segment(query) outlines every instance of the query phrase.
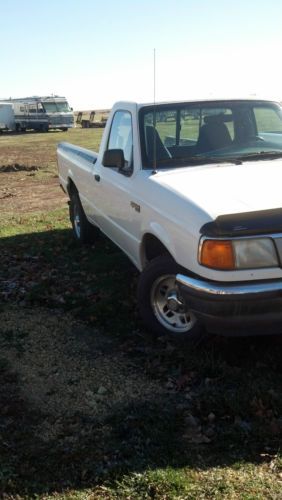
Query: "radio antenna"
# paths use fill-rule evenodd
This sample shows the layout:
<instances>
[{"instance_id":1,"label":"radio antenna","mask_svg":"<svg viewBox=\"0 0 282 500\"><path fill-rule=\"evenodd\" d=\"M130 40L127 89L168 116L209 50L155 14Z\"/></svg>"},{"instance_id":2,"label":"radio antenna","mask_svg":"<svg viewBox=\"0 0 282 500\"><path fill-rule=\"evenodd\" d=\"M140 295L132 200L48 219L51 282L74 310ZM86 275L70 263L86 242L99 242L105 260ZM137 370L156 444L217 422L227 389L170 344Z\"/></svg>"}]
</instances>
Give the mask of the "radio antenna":
<instances>
[{"instance_id":1,"label":"radio antenna","mask_svg":"<svg viewBox=\"0 0 282 500\"><path fill-rule=\"evenodd\" d=\"M154 103L155 105L156 89L156 51L154 47Z\"/></svg>"},{"instance_id":2,"label":"radio antenna","mask_svg":"<svg viewBox=\"0 0 282 500\"><path fill-rule=\"evenodd\" d=\"M155 173L156 171L156 133L157 135L156 126L156 50L154 47L153 56L153 107L154 111L153 112L153 130L154 128L153 137L153 168Z\"/></svg>"}]
</instances>

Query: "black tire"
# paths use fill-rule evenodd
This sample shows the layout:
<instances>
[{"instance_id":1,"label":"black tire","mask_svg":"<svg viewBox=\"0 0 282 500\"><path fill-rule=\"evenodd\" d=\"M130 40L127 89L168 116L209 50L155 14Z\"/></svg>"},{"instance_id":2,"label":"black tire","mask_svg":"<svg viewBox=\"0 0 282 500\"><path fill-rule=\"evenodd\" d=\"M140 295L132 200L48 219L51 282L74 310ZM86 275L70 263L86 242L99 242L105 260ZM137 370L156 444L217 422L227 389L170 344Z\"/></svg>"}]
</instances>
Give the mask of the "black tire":
<instances>
[{"instance_id":1,"label":"black tire","mask_svg":"<svg viewBox=\"0 0 282 500\"><path fill-rule=\"evenodd\" d=\"M138 285L137 296L140 314L145 326L157 336L166 335L176 339L182 339L196 341L202 338L204 331L202 327L193 313L186 309L175 285L175 278L176 274L184 271L170 256L162 255L150 261L140 276ZM178 310L174 310L169 307L168 297L170 297L170 305L177 305Z\"/></svg>"},{"instance_id":2,"label":"black tire","mask_svg":"<svg viewBox=\"0 0 282 500\"><path fill-rule=\"evenodd\" d=\"M43 125L43 124L39 126L39 131L42 133L46 133L50 130L49 129L48 125Z\"/></svg>"},{"instance_id":3,"label":"black tire","mask_svg":"<svg viewBox=\"0 0 282 500\"><path fill-rule=\"evenodd\" d=\"M84 212L79 196L78 192L74 189L73 189L70 196L69 210L70 218L72 225L74 237L77 241L83 244L87 243L89 244L94 243L99 235L99 229L91 224L87 219Z\"/></svg>"}]
</instances>

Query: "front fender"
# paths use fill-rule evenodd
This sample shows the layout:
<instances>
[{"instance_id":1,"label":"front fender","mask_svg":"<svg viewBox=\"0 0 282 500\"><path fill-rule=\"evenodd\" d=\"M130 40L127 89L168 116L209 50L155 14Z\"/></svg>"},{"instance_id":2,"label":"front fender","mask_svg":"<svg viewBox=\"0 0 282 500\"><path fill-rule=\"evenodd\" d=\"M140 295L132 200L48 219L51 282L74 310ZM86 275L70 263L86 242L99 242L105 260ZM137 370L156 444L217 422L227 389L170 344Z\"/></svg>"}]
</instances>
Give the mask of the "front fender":
<instances>
[{"instance_id":1,"label":"front fender","mask_svg":"<svg viewBox=\"0 0 282 500\"><path fill-rule=\"evenodd\" d=\"M153 236L159 240L160 242L167 250L176 261L176 251L174 242L170 233L164 226L157 222L151 222L147 228L143 228L142 235L142 242L140 250L140 261L143 269L146 265L144 242L145 244L145 235L149 235Z\"/></svg>"}]
</instances>

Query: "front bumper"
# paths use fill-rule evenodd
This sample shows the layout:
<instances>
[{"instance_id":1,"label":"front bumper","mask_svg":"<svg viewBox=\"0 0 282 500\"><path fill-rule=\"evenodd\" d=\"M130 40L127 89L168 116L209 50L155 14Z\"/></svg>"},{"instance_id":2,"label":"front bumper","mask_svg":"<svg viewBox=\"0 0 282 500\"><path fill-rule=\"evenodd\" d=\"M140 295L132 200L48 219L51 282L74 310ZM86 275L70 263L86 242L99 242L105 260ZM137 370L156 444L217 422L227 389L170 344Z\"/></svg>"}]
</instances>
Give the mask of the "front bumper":
<instances>
[{"instance_id":1,"label":"front bumper","mask_svg":"<svg viewBox=\"0 0 282 500\"><path fill-rule=\"evenodd\" d=\"M74 123L59 123L55 124L49 123L49 129L57 129L70 128L74 128Z\"/></svg>"},{"instance_id":2,"label":"front bumper","mask_svg":"<svg viewBox=\"0 0 282 500\"><path fill-rule=\"evenodd\" d=\"M214 282L184 275L178 273L176 280L181 294L188 307L206 327L209 332L225 335L253 335L277 333L282 333L282 279L264 281L233 283Z\"/></svg>"}]
</instances>

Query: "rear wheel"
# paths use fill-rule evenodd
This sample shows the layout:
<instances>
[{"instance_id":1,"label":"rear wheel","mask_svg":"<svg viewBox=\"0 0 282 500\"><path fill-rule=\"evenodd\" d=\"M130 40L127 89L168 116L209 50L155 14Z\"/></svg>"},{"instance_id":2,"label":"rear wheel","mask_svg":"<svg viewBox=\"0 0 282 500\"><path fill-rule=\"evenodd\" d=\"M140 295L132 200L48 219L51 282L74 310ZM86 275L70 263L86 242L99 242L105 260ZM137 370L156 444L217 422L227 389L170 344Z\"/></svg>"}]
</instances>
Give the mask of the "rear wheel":
<instances>
[{"instance_id":1,"label":"rear wheel","mask_svg":"<svg viewBox=\"0 0 282 500\"><path fill-rule=\"evenodd\" d=\"M75 239L81 243L92 243L96 240L99 235L99 229L91 224L87 219L85 214L77 191L73 188L70 198L69 210L70 212L70 219L72 224L73 232Z\"/></svg>"},{"instance_id":2,"label":"rear wheel","mask_svg":"<svg viewBox=\"0 0 282 500\"><path fill-rule=\"evenodd\" d=\"M17 133L21 132L25 132L26 130L26 128L22 126L18 123L17 122L16 127L15 129Z\"/></svg>"},{"instance_id":3,"label":"rear wheel","mask_svg":"<svg viewBox=\"0 0 282 500\"><path fill-rule=\"evenodd\" d=\"M49 129L48 125L44 125L42 123L39 127L39 131L43 133L45 133L49 131Z\"/></svg>"},{"instance_id":4,"label":"rear wheel","mask_svg":"<svg viewBox=\"0 0 282 500\"><path fill-rule=\"evenodd\" d=\"M150 262L141 274L138 286L138 301L141 316L145 325L153 332L158 335L168 334L175 338L183 338L193 340L197 340L201 338L203 334L203 330L196 317L193 312L189 310L179 292L176 280L176 274L184 270L169 256L159 256Z\"/></svg>"}]
</instances>

